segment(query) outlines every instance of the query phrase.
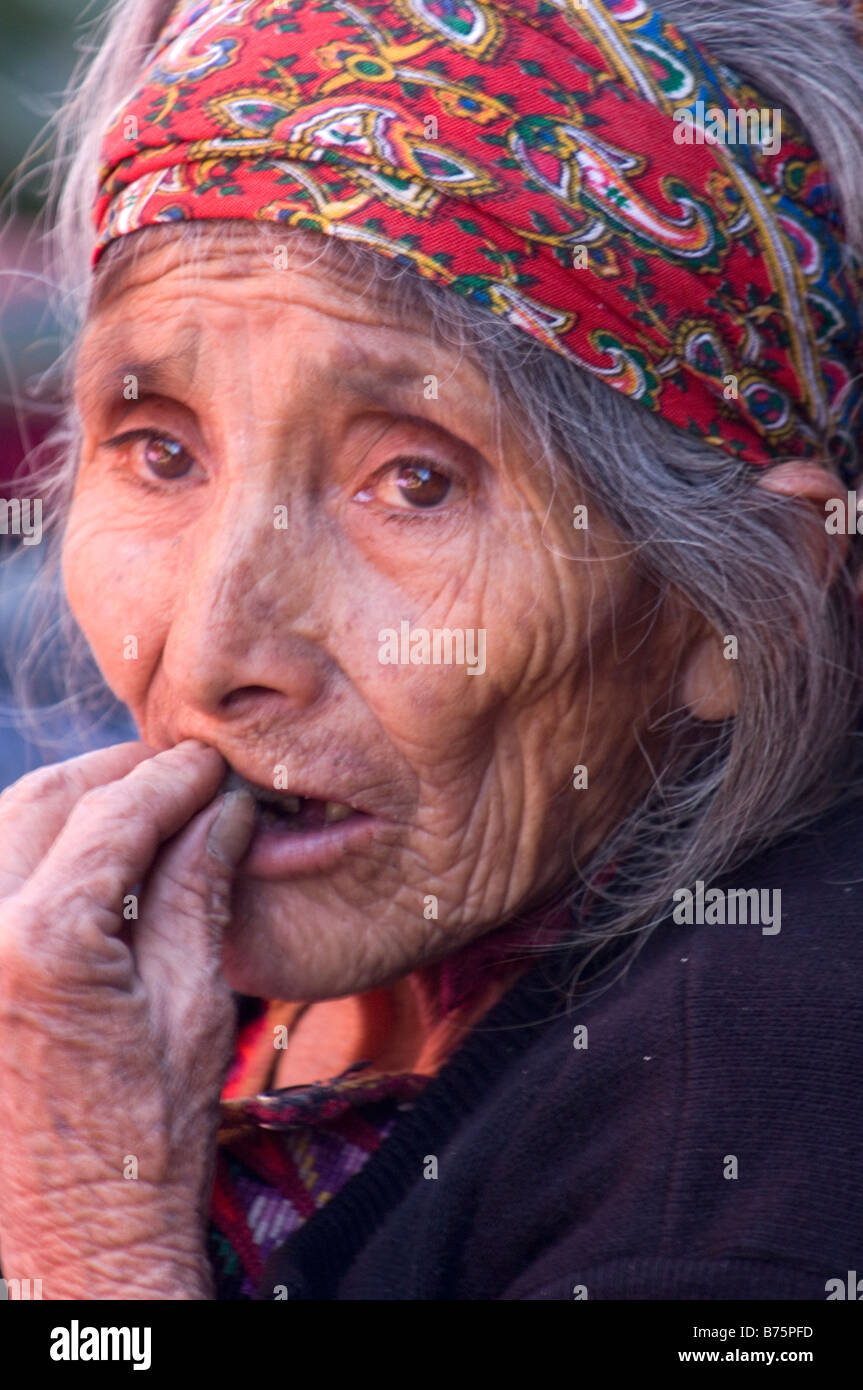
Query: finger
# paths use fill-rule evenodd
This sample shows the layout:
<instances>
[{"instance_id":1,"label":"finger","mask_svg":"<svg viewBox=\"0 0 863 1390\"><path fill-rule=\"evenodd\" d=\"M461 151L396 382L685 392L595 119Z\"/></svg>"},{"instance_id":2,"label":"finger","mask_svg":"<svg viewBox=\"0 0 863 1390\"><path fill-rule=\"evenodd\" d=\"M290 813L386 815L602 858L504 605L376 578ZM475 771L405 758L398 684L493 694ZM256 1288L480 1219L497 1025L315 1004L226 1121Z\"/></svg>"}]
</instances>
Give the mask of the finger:
<instances>
[{"instance_id":1,"label":"finger","mask_svg":"<svg viewBox=\"0 0 863 1390\"><path fill-rule=\"evenodd\" d=\"M80 798L47 855L15 898L21 907L33 906L41 931L61 930L72 922L93 923L105 934L116 935L122 924L121 907L129 888L145 879L160 846L178 832L215 794L225 774L225 762L214 748L188 740L139 764L123 778L88 791Z\"/></svg>"},{"instance_id":2,"label":"finger","mask_svg":"<svg viewBox=\"0 0 863 1390\"><path fill-rule=\"evenodd\" d=\"M75 803L90 789L126 775L140 762L153 756L155 750L140 742L127 742L40 768L22 777L0 794L0 898L16 891L40 863L66 822Z\"/></svg>"},{"instance_id":3,"label":"finger","mask_svg":"<svg viewBox=\"0 0 863 1390\"><path fill-rule=\"evenodd\" d=\"M230 920L234 870L248 847L255 825L255 800L247 791L233 791L199 813L158 853L141 900L139 920L133 927L132 947L137 972L145 987L161 1036L172 1038L179 1047L184 1037L207 1038L209 1048L217 1047L233 1017L232 996L221 970L221 937ZM213 1032L212 1039L202 1019L209 1018Z\"/></svg>"}]
</instances>

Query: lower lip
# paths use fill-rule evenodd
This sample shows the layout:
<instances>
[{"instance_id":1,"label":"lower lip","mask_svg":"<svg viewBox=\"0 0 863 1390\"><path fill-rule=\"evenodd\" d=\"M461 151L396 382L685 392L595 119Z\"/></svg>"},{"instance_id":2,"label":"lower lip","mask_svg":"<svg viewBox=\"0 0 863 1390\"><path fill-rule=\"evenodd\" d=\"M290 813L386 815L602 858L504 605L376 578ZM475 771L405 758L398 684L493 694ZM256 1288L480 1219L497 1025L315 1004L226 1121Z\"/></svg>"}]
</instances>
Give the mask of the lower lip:
<instances>
[{"instance_id":1,"label":"lower lip","mask_svg":"<svg viewBox=\"0 0 863 1390\"><path fill-rule=\"evenodd\" d=\"M326 872L337 867L346 855L367 846L383 828L383 823L368 815L359 815L340 822L307 831L282 830L277 826L257 826L249 849L240 866L240 871L245 875L268 880L281 880Z\"/></svg>"}]
</instances>

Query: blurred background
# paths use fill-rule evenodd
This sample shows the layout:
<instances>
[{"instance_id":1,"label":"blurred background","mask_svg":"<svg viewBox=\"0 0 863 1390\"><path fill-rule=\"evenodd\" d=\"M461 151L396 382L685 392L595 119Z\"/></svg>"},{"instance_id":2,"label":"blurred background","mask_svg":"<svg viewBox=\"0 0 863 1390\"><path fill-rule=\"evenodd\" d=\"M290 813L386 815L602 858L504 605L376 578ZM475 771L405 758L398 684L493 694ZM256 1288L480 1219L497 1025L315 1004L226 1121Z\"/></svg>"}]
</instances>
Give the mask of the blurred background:
<instances>
[{"instance_id":1,"label":"blurred background","mask_svg":"<svg viewBox=\"0 0 863 1390\"><path fill-rule=\"evenodd\" d=\"M15 514L5 505L13 499L34 498L27 485L26 456L38 447L56 420L56 403L52 409L45 378L64 344L52 307L52 291L33 228L45 202L50 141L44 134L93 26L106 7L105 0L0 0L0 788L41 763L130 736L125 712L115 709L84 744L80 728L54 707L61 693L62 656L46 635L32 686L38 728L54 741L47 747L22 728L14 680L30 630L29 594L43 564L44 546L12 534Z\"/></svg>"}]
</instances>

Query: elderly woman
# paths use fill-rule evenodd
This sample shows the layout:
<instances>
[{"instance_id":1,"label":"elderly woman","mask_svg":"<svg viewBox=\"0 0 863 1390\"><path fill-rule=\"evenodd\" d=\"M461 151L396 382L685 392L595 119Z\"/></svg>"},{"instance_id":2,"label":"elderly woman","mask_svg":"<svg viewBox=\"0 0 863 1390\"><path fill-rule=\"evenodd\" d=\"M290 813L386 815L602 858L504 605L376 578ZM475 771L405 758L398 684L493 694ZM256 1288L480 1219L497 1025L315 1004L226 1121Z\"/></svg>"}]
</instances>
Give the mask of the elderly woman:
<instances>
[{"instance_id":1,"label":"elderly woman","mask_svg":"<svg viewBox=\"0 0 863 1390\"><path fill-rule=\"evenodd\" d=\"M68 429L47 490L68 606L111 691L129 707L142 740L89 753L23 778L0 799L0 1253L6 1278L39 1277L54 1299L822 1299L860 1263L863 1205L854 1153L861 1140L859 720L863 653L853 486L860 466L860 251L863 244L863 59L845 7L802 0L763 10L759 0L526 0L516 8L482 0L121 0L63 118L75 156L60 203L56 243L84 313L70 363Z\"/></svg>"}]
</instances>

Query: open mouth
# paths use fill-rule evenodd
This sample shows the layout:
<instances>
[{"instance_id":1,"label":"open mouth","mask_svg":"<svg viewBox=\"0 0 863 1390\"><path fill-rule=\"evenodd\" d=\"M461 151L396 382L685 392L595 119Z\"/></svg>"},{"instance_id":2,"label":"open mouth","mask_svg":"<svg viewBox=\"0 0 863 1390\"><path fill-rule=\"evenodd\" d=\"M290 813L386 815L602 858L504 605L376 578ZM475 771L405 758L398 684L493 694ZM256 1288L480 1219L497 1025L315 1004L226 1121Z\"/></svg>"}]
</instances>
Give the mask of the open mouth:
<instances>
[{"instance_id":1,"label":"open mouth","mask_svg":"<svg viewBox=\"0 0 863 1390\"><path fill-rule=\"evenodd\" d=\"M303 795L256 784L230 766L221 791L246 790L254 797L256 816L254 833L242 865L241 874L248 878L276 882L337 871L354 857L380 852L377 839L391 837L392 828L376 814L333 799Z\"/></svg>"},{"instance_id":2,"label":"open mouth","mask_svg":"<svg viewBox=\"0 0 863 1390\"><path fill-rule=\"evenodd\" d=\"M324 829L363 814L351 806L334 801L301 796L276 789L264 788L251 782L232 768L224 781L222 791L245 790L253 795L256 805L256 826L261 830L271 829L298 833Z\"/></svg>"}]
</instances>

